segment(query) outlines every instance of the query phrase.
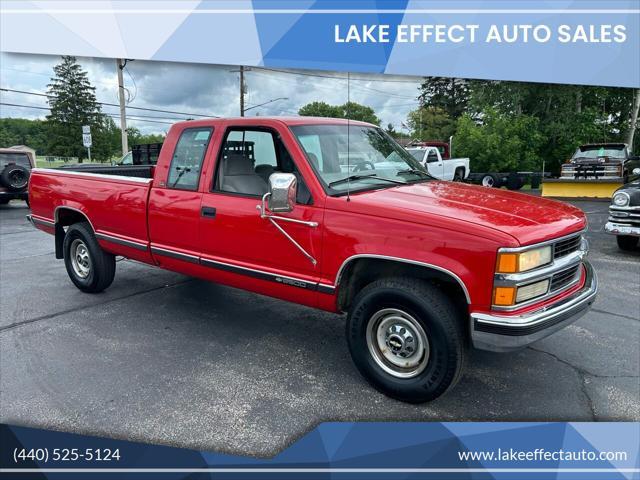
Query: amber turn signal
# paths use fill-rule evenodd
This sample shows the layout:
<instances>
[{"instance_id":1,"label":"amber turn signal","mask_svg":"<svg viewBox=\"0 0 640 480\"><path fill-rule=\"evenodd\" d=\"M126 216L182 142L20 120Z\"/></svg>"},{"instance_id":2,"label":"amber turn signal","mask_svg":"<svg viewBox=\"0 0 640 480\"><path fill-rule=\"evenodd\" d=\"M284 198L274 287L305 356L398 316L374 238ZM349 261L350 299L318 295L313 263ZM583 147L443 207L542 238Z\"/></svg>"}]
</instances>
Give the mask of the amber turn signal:
<instances>
[{"instance_id":1,"label":"amber turn signal","mask_svg":"<svg viewBox=\"0 0 640 480\"><path fill-rule=\"evenodd\" d=\"M514 304L516 295L516 287L496 287L494 290L493 304L499 306L511 306Z\"/></svg>"},{"instance_id":2,"label":"amber turn signal","mask_svg":"<svg viewBox=\"0 0 640 480\"><path fill-rule=\"evenodd\" d=\"M498 256L497 268L497 272L504 273L513 273L517 272L518 268L518 255L515 253L499 253Z\"/></svg>"}]
</instances>

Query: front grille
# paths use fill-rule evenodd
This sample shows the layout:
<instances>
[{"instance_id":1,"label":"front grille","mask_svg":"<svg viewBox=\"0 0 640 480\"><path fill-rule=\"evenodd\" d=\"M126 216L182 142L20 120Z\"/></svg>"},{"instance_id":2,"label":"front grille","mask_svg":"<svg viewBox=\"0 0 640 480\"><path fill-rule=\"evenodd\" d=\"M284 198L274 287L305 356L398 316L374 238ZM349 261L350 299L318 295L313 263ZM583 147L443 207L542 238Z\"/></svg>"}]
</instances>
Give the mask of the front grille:
<instances>
[{"instance_id":1,"label":"front grille","mask_svg":"<svg viewBox=\"0 0 640 480\"><path fill-rule=\"evenodd\" d=\"M576 265L571 267L553 275L551 280L550 291L553 292L560 290L572 283L574 281L578 271L581 265Z\"/></svg>"},{"instance_id":2,"label":"front grille","mask_svg":"<svg viewBox=\"0 0 640 480\"><path fill-rule=\"evenodd\" d=\"M555 243L554 250L554 259L560 258L570 254L576 251L580 248L581 241L581 237L582 236L578 235Z\"/></svg>"}]
</instances>

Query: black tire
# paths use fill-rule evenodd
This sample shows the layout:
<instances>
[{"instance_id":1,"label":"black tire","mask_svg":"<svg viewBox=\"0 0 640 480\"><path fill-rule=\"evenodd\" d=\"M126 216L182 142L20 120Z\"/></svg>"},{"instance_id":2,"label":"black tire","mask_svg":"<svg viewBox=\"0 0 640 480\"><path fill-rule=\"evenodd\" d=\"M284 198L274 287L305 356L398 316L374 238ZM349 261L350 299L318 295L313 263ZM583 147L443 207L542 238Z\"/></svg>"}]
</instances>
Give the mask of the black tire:
<instances>
[{"instance_id":1,"label":"black tire","mask_svg":"<svg viewBox=\"0 0 640 480\"><path fill-rule=\"evenodd\" d=\"M6 198L2 199L0 199L0 205L5 205L9 203L10 199Z\"/></svg>"},{"instance_id":2,"label":"black tire","mask_svg":"<svg viewBox=\"0 0 640 480\"><path fill-rule=\"evenodd\" d=\"M419 403L433 400L441 396L456 384L462 373L467 348L463 331L463 322L451 300L432 284L412 278L399 277L378 280L365 287L355 298L349 312L346 328L347 339L352 359L362 375L374 388L393 398L411 403ZM392 313L381 321L376 321L382 312L394 312L396 309L418 323L426 337L428 347L421 357L424 363L410 371L402 371L402 367L384 365L385 361L380 359L381 351L375 347L377 340L368 341L367 331L372 332L368 337L373 339L387 321L391 332L403 332L402 328L398 329ZM395 333L386 336L387 355L397 346L389 343ZM405 337L402 341L403 347L417 344ZM389 369L396 371L389 374Z\"/></svg>"},{"instance_id":3,"label":"black tire","mask_svg":"<svg viewBox=\"0 0 640 480\"><path fill-rule=\"evenodd\" d=\"M501 182L499 177L497 175L488 173L482 176L480 183L483 186L493 188L498 188L501 186Z\"/></svg>"},{"instance_id":4,"label":"black tire","mask_svg":"<svg viewBox=\"0 0 640 480\"><path fill-rule=\"evenodd\" d=\"M455 170L455 171L453 179L454 182L462 182L464 178L464 170L463 168L459 168Z\"/></svg>"},{"instance_id":5,"label":"black tire","mask_svg":"<svg viewBox=\"0 0 640 480\"><path fill-rule=\"evenodd\" d=\"M524 185L525 182L523 178L517 175L513 174L507 177L507 180L506 185L508 190L516 191L521 189Z\"/></svg>"},{"instance_id":6,"label":"black tire","mask_svg":"<svg viewBox=\"0 0 640 480\"><path fill-rule=\"evenodd\" d=\"M110 286L114 279L115 273L115 256L102 250L96 239L89 223L83 222L71 225L66 232L63 245L64 260L68 275L77 288L86 293L98 293ZM78 255L84 258L88 266L81 264ZM87 275L82 277L80 270ZM80 250L81 244L85 248Z\"/></svg>"},{"instance_id":7,"label":"black tire","mask_svg":"<svg viewBox=\"0 0 640 480\"><path fill-rule=\"evenodd\" d=\"M639 242L640 237L622 235L618 235L616 238L618 246L621 250L630 251L634 251L637 246Z\"/></svg>"},{"instance_id":8,"label":"black tire","mask_svg":"<svg viewBox=\"0 0 640 480\"><path fill-rule=\"evenodd\" d=\"M30 174L29 169L21 165L11 164L6 166L0 175L0 183L8 189L12 191L19 191L24 189L27 187Z\"/></svg>"}]
</instances>

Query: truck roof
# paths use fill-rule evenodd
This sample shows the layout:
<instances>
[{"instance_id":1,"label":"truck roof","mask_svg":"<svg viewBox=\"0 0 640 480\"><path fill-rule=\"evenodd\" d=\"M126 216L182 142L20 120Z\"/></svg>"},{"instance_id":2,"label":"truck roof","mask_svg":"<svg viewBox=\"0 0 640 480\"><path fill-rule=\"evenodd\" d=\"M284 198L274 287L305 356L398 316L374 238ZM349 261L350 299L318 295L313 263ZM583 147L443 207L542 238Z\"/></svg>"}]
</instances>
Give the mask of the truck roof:
<instances>
[{"instance_id":1,"label":"truck roof","mask_svg":"<svg viewBox=\"0 0 640 480\"><path fill-rule=\"evenodd\" d=\"M346 125L346 124L378 127L378 126L365 122L354 120L350 120L339 118L296 116L261 116L257 117L238 117L218 118L191 120L178 122L174 125L182 127L205 126L214 126L217 124L232 122L241 125L251 125L257 122L274 121L290 126L299 125Z\"/></svg>"}]
</instances>

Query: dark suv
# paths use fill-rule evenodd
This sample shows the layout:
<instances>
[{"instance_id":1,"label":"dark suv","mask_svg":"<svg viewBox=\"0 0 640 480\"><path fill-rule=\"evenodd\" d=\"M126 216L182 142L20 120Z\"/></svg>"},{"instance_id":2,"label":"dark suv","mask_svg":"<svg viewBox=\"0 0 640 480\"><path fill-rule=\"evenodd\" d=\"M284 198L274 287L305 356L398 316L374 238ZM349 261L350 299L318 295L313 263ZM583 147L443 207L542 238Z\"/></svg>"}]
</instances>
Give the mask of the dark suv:
<instances>
[{"instance_id":1,"label":"dark suv","mask_svg":"<svg viewBox=\"0 0 640 480\"><path fill-rule=\"evenodd\" d=\"M18 199L25 200L28 204L28 183L32 168L35 168L35 151L26 147L19 146L19 147L4 148L0 149L0 204L6 204L13 199Z\"/></svg>"}]
</instances>

